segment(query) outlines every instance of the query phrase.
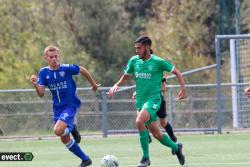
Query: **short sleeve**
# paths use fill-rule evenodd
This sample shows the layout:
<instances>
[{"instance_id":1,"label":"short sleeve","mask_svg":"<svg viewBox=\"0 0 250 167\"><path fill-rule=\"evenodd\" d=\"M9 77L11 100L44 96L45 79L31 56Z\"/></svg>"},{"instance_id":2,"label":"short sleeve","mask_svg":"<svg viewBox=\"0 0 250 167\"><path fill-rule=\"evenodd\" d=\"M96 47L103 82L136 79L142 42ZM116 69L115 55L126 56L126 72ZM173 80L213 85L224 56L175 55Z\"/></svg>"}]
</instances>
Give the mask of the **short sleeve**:
<instances>
[{"instance_id":1,"label":"short sleeve","mask_svg":"<svg viewBox=\"0 0 250 167\"><path fill-rule=\"evenodd\" d=\"M134 63L134 60L133 62L134 58L132 57L128 62L126 67L124 71L125 74L133 74L134 72L134 65L133 67Z\"/></svg>"},{"instance_id":2,"label":"short sleeve","mask_svg":"<svg viewBox=\"0 0 250 167\"><path fill-rule=\"evenodd\" d=\"M161 62L161 66L162 70L168 72L172 72L174 69L174 65L166 60L162 59Z\"/></svg>"},{"instance_id":3,"label":"short sleeve","mask_svg":"<svg viewBox=\"0 0 250 167\"><path fill-rule=\"evenodd\" d=\"M38 79L37 84L41 86L47 86L46 82L44 78L44 71L40 70L38 75Z\"/></svg>"},{"instance_id":4,"label":"short sleeve","mask_svg":"<svg viewBox=\"0 0 250 167\"><path fill-rule=\"evenodd\" d=\"M78 65L74 65L70 64L68 66L68 72L69 72L73 75L78 75L80 72L80 67Z\"/></svg>"}]
</instances>

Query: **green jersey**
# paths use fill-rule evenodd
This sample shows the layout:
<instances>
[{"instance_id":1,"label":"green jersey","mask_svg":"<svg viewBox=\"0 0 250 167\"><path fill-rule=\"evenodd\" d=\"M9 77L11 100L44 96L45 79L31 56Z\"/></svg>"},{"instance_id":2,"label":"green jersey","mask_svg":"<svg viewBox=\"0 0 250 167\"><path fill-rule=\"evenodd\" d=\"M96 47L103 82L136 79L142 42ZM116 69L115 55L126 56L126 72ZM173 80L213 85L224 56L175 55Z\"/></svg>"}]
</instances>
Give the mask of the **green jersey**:
<instances>
[{"instance_id":1,"label":"green jersey","mask_svg":"<svg viewBox=\"0 0 250 167\"><path fill-rule=\"evenodd\" d=\"M160 95L161 89L161 82L163 77L163 73L164 71L168 72L172 72L174 69L174 65L167 61L157 56L152 54L150 58L149 59L144 61L140 59L138 55L132 57L128 62L127 66L125 70L125 74L127 75L131 74L134 75L136 83L136 108L141 109L143 105L149 98L154 96L156 95Z\"/></svg>"}]
</instances>

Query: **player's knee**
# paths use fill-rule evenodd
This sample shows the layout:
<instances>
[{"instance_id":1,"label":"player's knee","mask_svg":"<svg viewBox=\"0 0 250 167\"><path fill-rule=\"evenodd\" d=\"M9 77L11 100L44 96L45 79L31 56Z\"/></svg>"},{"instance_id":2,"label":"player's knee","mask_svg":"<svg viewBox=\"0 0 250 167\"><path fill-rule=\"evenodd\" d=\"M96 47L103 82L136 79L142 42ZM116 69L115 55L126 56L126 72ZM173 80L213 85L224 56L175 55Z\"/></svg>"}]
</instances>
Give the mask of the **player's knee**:
<instances>
[{"instance_id":1,"label":"player's knee","mask_svg":"<svg viewBox=\"0 0 250 167\"><path fill-rule=\"evenodd\" d=\"M162 137L162 134L160 132L157 132L153 133L154 138L155 138L160 141Z\"/></svg>"},{"instance_id":2,"label":"player's knee","mask_svg":"<svg viewBox=\"0 0 250 167\"><path fill-rule=\"evenodd\" d=\"M160 121L161 128L162 126L164 128L167 124L167 122L165 121Z\"/></svg>"},{"instance_id":3,"label":"player's knee","mask_svg":"<svg viewBox=\"0 0 250 167\"><path fill-rule=\"evenodd\" d=\"M63 130L62 130L58 128L54 128L54 134L57 136L62 136L63 134Z\"/></svg>"},{"instance_id":4,"label":"player's knee","mask_svg":"<svg viewBox=\"0 0 250 167\"><path fill-rule=\"evenodd\" d=\"M144 124L144 122L140 119L136 119L136 126L139 127L143 126Z\"/></svg>"}]
</instances>

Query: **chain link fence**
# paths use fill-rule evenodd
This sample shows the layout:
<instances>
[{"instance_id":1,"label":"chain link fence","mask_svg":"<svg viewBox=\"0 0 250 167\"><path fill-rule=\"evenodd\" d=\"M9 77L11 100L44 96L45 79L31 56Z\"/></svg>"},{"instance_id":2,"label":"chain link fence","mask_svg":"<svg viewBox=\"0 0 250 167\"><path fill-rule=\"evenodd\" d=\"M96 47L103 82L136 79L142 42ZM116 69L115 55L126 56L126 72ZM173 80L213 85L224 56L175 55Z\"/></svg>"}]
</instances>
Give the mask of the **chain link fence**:
<instances>
[{"instance_id":1,"label":"chain link fence","mask_svg":"<svg viewBox=\"0 0 250 167\"><path fill-rule=\"evenodd\" d=\"M196 85L187 85L188 98L181 101L174 100L178 92L178 87L173 85L167 85L168 90L165 95L167 105L168 121L170 121L176 131L216 131L218 127L218 120L223 128L232 128L232 105L231 86L230 84L222 85L221 94L221 113L216 113L216 84L198 84ZM105 135L112 133L126 133L137 132L135 125L136 109L133 101L131 98L132 94L136 89L132 87L116 93L115 98L109 99L106 93L110 88L102 88L94 94L91 89L78 89L78 95L82 102L82 105L79 110L76 119L79 128L83 135L90 135L94 134ZM51 97L49 91L44 98L39 98L36 94L34 90L2 90L0 93L0 134L6 136L18 136L52 134L54 124L53 121ZM249 127L250 125L250 119L245 119L244 126ZM244 103L248 103L247 99ZM250 110L248 107L248 112L249 114Z\"/></svg>"}]
</instances>

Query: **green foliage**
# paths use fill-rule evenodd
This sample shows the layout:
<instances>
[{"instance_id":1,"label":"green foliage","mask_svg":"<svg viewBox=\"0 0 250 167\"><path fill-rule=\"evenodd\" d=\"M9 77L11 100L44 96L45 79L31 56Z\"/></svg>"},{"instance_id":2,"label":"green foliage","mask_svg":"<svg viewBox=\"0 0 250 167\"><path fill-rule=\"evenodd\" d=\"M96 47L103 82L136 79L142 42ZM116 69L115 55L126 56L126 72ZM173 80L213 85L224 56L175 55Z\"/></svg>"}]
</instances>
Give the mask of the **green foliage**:
<instances>
[{"instance_id":1,"label":"green foliage","mask_svg":"<svg viewBox=\"0 0 250 167\"><path fill-rule=\"evenodd\" d=\"M172 61L183 71L215 63L214 62L215 55L214 50L214 36L216 31L219 14L218 1L214 0L210 1L204 1L194 0L190 1L154 0L138 0L134 1L126 0L63 0L59 1L39 0L0 0L0 17L1 21L0 30L0 85L1 89L25 88L31 88L30 84L28 80L30 75L37 72L41 67L46 65L43 59L43 49L48 45L57 45L61 50L61 63L69 63L78 64L86 67L103 86L110 86L119 79L128 60L134 53L133 41L141 33L146 32L153 40L153 48L157 54ZM242 13L242 32L248 32L249 26L249 13L248 6L250 5L248 1L242 1L241 11ZM233 1L227 4L230 10L229 16L232 17ZM198 77L214 78L209 73ZM85 82L78 78L77 82ZM232 23L233 19L229 21Z\"/></svg>"},{"instance_id":2,"label":"green foliage","mask_svg":"<svg viewBox=\"0 0 250 167\"><path fill-rule=\"evenodd\" d=\"M215 1L202 1L196 0L194 1L167 1L157 2L153 4L153 8L155 17L151 19L148 23L147 28L147 32L152 38L154 42L153 45L153 49L156 54L173 62L181 71L185 71L204 66L214 63L214 49L215 23L215 19L214 19L216 3ZM203 81L208 83L210 76L209 72L205 75L207 79ZM196 76L192 81L193 83L198 81ZM201 74L198 78L204 78L203 74ZM203 8L206 7L206 10ZM201 80L199 79L199 83Z\"/></svg>"},{"instance_id":3,"label":"green foliage","mask_svg":"<svg viewBox=\"0 0 250 167\"><path fill-rule=\"evenodd\" d=\"M123 27L123 22L118 10L118 9L114 0L110 0L104 1L92 0L94 1L77 1L72 7L80 12L76 13L65 13L66 17L66 22L69 26L76 27L71 29L74 36L74 41L76 41L78 46L80 50L85 51L89 56L91 63L86 64L87 68L92 70L98 78L97 79L104 85L111 85L120 75L122 70L120 68L131 55L132 51L131 43L131 39L133 39L133 35ZM68 17L72 15L74 17Z\"/></svg>"},{"instance_id":4,"label":"green foliage","mask_svg":"<svg viewBox=\"0 0 250 167\"><path fill-rule=\"evenodd\" d=\"M39 22L33 16L32 6L34 3L27 1L24 2L20 1L9 0L11 1L3 1L1 4L0 13L1 23L0 27L1 31L0 46L0 57L1 61L0 64L1 68L0 73L0 88L22 88L27 87L27 78L29 77L29 73L32 72L34 67L42 65L38 61L37 57L32 55L39 55L39 45L34 45L34 41L36 38L36 24Z\"/></svg>"},{"instance_id":5,"label":"green foliage","mask_svg":"<svg viewBox=\"0 0 250 167\"><path fill-rule=\"evenodd\" d=\"M246 0L243 0L241 6L240 11L241 27L241 33L249 33L250 26L249 22L250 24L250 17L249 19L250 11L250 1Z\"/></svg>"},{"instance_id":6,"label":"green foliage","mask_svg":"<svg viewBox=\"0 0 250 167\"><path fill-rule=\"evenodd\" d=\"M127 60L133 52L133 43L134 35L122 25L127 25L127 20L119 13L123 10L114 0L100 1L97 0L89 1L65 0L61 1L19 1L11 0L9 1L3 1L0 10L0 16L2 23L0 26L2 38L0 40L0 66L0 86L2 89L15 88L25 88L30 87L28 80L30 75L37 72L41 67L46 65L43 59L43 49L48 45L57 45L61 50L61 62L78 64L87 67L97 80L102 82L103 86L112 84L116 80L122 72L121 65L125 65Z\"/></svg>"}]
</instances>

